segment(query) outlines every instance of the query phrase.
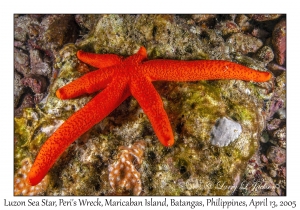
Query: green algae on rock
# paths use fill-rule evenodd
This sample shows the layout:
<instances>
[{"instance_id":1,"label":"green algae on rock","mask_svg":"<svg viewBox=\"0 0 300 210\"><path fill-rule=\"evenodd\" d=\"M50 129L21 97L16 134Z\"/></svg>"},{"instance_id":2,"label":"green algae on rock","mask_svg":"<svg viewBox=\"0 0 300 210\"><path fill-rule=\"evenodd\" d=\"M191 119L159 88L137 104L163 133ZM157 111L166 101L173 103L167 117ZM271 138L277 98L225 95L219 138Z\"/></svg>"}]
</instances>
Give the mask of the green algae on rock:
<instances>
[{"instance_id":1,"label":"green algae on rock","mask_svg":"<svg viewBox=\"0 0 300 210\"><path fill-rule=\"evenodd\" d=\"M203 44L198 38L200 31L199 27L190 26L185 23L178 17L171 15L139 15L135 16L125 15L104 15L86 37L82 40L78 42L78 46L85 51L91 51L97 53L111 53L128 56L132 54L137 47L146 46L149 57L156 58L182 59L184 55L186 59L191 59L208 58L216 52L209 49L207 45Z\"/></svg>"},{"instance_id":2,"label":"green algae on rock","mask_svg":"<svg viewBox=\"0 0 300 210\"><path fill-rule=\"evenodd\" d=\"M154 149L158 163L151 166L152 170L152 174L151 190L148 194L155 195L231 195L239 185L239 181L247 164L247 160L254 154L258 146L257 140L264 125L264 119L260 113L262 110L262 103L256 101L255 97L248 95L244 89L238 88L251 85L241 81L219 81L207 82L203 81L195 83L168 83L169 85L161 95L165 102L165 97L168 96L168 101L166 107L167 112L171 120L176 139L174 147L167 150ZM243 126L243 131L238 139L230 144L226 147L219 147L211 145L210 140L210 132L216 121L221 116L227 116L237 120ZM243 85L236 85L234 89L231 85L235 83L243 83ZM147 158L143 161L147 163Z\"/></svg>"}]
</instances>

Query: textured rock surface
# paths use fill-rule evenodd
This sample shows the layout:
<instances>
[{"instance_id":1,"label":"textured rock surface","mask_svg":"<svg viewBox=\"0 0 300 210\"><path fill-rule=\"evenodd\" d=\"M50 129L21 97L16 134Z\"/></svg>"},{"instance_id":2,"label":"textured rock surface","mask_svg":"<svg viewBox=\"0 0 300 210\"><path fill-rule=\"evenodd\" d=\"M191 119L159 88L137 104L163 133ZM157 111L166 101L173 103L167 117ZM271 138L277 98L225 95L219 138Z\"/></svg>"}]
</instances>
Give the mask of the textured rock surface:
<instances>
[{"instance_id":1,"label":"textured rock surface","mask_svg":"<svg viewBox=\"0 0 300 210\"><path fill-rule=\"evenodd\" d=\"M248 15L254 20L259 21L267 21L279 18L281 15L282 14L256 14L252 15Z\"/></svg>"},{"instance_id":2,"label":"textured rock surface","mask_svg":"<svg viewBox=\"0 0 300 210\"><path fill-rule=\"evenodd\" d=\"M274 49L275 53L275 57L276 61L279 65L283 65L285 61L286 53L286 20L282 20L276 25L273 31L272 38L272 42Z\"/></svg>"},{"instance_id":3,"label":"textured rock surface","mask_svg":"<svg viewBox=\"0 0 300 210\"><path fill-rule=\"evenodd\" d=\"M232 52L239 52L243 54L246 54L256 52L259 48L263 46L263 44L261 40L256 38L252 36L241 33L236 33L232 35L227 39L227 44L232 46Z\"/></svg>"},{"instance_id":4,"label":"textured rock surface","mask_svg":"<svg viewBox=\"0 0 300 210\"><path fill-rule=\"evenodd\" d=\"M24 87L22 86L21 77L18 73L15 73L14 76L14 107L16 108L18 105L20 98L24 91Z\"/></svg>"},{"instance_id":5,"label":"textured rock surface","mask_svg":"<svg viewBox=\"0 0 300 210\"><path fill-rule=\"evenodd\" d=\"M267 153L267 156L270 161L280 165L286 162L286 150L279 147L271 146L273 147L270 147Z\"/></svg>"}]
</instances>

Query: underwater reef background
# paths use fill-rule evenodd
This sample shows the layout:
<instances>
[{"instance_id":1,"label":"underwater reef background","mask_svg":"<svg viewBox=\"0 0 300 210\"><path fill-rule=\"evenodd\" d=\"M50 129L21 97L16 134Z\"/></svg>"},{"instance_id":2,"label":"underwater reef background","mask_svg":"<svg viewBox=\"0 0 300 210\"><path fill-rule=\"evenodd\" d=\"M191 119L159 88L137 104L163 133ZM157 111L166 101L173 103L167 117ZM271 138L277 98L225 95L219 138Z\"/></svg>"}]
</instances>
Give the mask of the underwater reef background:
<instances>
[{"instance_id":1,"label":"underwater reef background","mask_svg":"<svg viewBox=\"0 0 300 210\"><path fill-rule=\"evenodd\" d=\"M14 137L15 151L14 158L15 180L14 191L16 195L286 195L286 22L286 15L249 15L214 15L210 14L178 15L38 15L14 15L14 106L15 114ZM170 149L162 146L153 132L151 124L134 98L130 97L108 116L73 143L62 155L43 181L35 187L28 186L25 181L27 173L41 146L62 123L76 111L83 107L95 94L89 95L70 100L60 100L54 95L57 89L94 69L78 61L75 53L80 50L97 53L112 53L126 57L135 53L141 45L147 48L148 59L209 60L229 60L259 70L273 72L274 78L270 82L258 83L235 80L221 80L190 82L154 82L155 87L161 96L175 136L175 144ZM121 158L126 158L128 166L134 170L119 170ZM127 176L135 176L125 188L119 180ZM232 130L226 135L220 135L226 130Z\"/></svg>"}]
</instances>

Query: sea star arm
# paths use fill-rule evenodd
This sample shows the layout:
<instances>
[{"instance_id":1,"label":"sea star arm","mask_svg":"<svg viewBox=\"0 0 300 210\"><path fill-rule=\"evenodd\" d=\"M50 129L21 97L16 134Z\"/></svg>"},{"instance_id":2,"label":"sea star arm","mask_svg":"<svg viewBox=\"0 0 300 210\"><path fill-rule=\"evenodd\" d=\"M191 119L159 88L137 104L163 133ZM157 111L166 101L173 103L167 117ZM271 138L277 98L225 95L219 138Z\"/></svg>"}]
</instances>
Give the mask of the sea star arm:
<instances>
[{"instance_id":1,"label":"sea star arm","mask_svg":"<svg viewBox=\"0 0 300 210\"><path fill-rule=\"evenodd\" d=\"M93 126L104 118L109 114L125 100L130 94L130 93L127 87L127 81L120 78L116 77L109 86L96 96L81 109L75 113L61 125L43 145L40 150L30 171L28 174L28 181L32 186L37 184L41 181L58 158L67 148L74 141Z\"/></svg>"},{"instance_id":2,"label":"sea star arm","mask_svg":"<svg viewBox=\"0 0 300 210\"><path fill-rule=\"evenodd\" d=\"M121 63L123 59L122 57L114 54L98 54L86 52L80 50L77 52L77 56L79 60L92 66L99 68L104 68L116 65Z\"/></svg>"},{"instance_id":3,"label":"sea star arm","mask_svg":"<svg viewBox=\"0 0 300 210\"><path fill-rule=\"evenodd\" d=\"M136 99L149 119L157 136L161 143L165 146L172 146L174 143L174 138L172 130L166 111L164 110L163 103L160 97L150 80L142 76L136 75L137 78L131 81L130 85L130 89L131 93Z\"/></svg>"},{"instance_id":4,"label":"sea star arm","mask_svg":"<svg viewBox=\"0 0 300 210\"><path fill-rule=\"evenodd\" d=\"M271 74L268 72L257 71L239 64L227 61L219 60L206 60L188 61L166 60L151 60L144 62L141 66L140 70L144 75L148 75L152 81L158 80L175 81L191 81L204 80L227 79L236 79L249 81L262 82L268 81L271 78Z\"/></svg>"},{"instance_id":5,"label":"sea star arm","mask_svg":"<svg viewBox=\"0 0 300 210\"><path fill-rule=\"evenodd\" d=\"M133 65L137 65L141 63L143 61L147 59L147 53L146 48L142 46L138 51L138 52L131 56L125 59L124 60L124 65L128 65L129 66Z\"/></svg>"},{"instance_id":6,"label":"sea star arm","mask_svg":"<svg viewBox=\"0 0 300 210\"><path fill-rule=\"evenodd\" d=\"M63 99L68 99L77 97L86 93L92 93L101 89L105 88L107 84L111 81L111 77L115 72L114 68L106 68L116 65L120 64L123 60L121 56L118 56L114 54L100 54L90 53L82 51L78 51L77 54L78 59L92 66L99 68L104 68L100 70L102 71L96 70L85 75L76 80L57 90L56 94L58 98Z\"/></svg>"},{"instance_id":7,"label":"sea star arm","mask_svg":"<svg viewBox=\"0 0 300 210\"><path fill-rule=\"evenodd\" d=\"M68 99L77 97L84 94L89 93L89 94L100 90L105 88L111 81L114 74L117 70L113 67L110 67L102 69L93 71L84 75L81 77L73 81L61 88L56 91L56 96L61 99Z\"/></svg>"}]
</instances>

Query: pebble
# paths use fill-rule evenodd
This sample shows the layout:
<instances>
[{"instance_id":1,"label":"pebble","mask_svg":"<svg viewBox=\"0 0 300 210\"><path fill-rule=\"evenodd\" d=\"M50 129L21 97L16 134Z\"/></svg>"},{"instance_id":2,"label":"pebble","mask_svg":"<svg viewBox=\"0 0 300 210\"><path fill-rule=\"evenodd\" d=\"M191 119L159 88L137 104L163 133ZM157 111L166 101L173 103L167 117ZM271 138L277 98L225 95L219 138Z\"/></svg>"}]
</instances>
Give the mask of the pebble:
<instances>
[{"instance_id":1,"label":"pebble","mask_svg":"<svg viewBox=\"0 0 300 210\"><path fill-rule=\"evenodd\" d=\"M268 149L267 153L267 157L270 162L281 165L282 164L286 162L286 150L276 146L272 146Z\"/></svg>"},{"instance_id":2,"label":"pebble","mask_svg":"<svg viewBox=\"0 0 300 210\"><path fill-rule=\"evenodd\" d=\"M41 29L40 30L40 38L38 41L38 45L44 50L48 50L55 55L57 53L56 51L60 50L62 46L68 43L71 43L76 41L78 34L79 28L77 24L76 25L75 17L72 15L66 14L64 15L49 15L44 17L40 25Z\"/></svg>"},{"instance_id":3,"label":"pebble","mask_svg":"<svg viewBox=\"0 0 300 210\"><path fill-rule=\"evenodd\" d=\"M268 46L263 46L265 47L260 48L257 52L255 56L257 58L261 61L262 61L266 64L267 64L273 60L274 58L274 54L272 48Z\"/></svg>"},{"instance_id":4,"label":"pebble","mask_svg":"<svg viewBox=\"0 0 300 210\"><path fill-rule=\"evenodd\" d=\"M43 100L46 95L46 92L42 93L36 93L34 96L34 104L38 104L39 103Z\"/></svg>"},{"instance_id":5,"label":"pebble","mask_svg":"<svg viewBox=\"0 0 300 210\"><path fill-rule=\"evenodd\" d=\"M246 15L241 14L237 15L237 16L235 20L235 22L236 22L238 26L243 27L249 23L249 19Z\"/></svg>"},{"instance_id":6,"label":"pebble","mask_svg":"<svg viewBox=\"0 0 300 210\"><path fill-rule=\"evenodd\" d=\"M47 86L47 82L45 78L41 76L33 76L25 78L24 78L21 80L23 85L31 88L34 93L42 93L46 91Z\"/></svg>"},{"instance_id":7,"label":"pebble","mask_svg":"<svg viewBox=\"0 0 300 210\"><path fill-rule=\"evenodd\" d=\"M265 21L273 20L278 18L282 15L280 14L253 14L255 15L250 15L251 19L255 20L260 22Z\"/></svg>"},{"instance_id":8,"label":"pebble","mask_svg":"<svg viewBox=\"0 0 300 210\"><path fill-rule=\"evenodd\" d=\"M260 157L262 162L264 163L268 163L268 159L267 158L263 153Z\"/></svg>"},{"instance_id":9,"label":"pebble","mask_svg":"<svg viewBox=\"0 0 300 210\"><path fill-rule=\"evenodd\" d=\"M280 109L283 108L284 104L284 101L282 99L278 98L275 99L270 102L269 108L268 117L270 120L276 112Z\"/></svg>"},{"instance_id":10,"label":"pebble","mask_svg":"<svg viewBox=\"0 0 300 210\"><path fill-rule=\"evenodd\" d=\"M286 138L286 127L283 127L277 130L273 133L273 138L276 139L281 140L285 140Z\"/></svg>"},{"instance_id":11,"label":"pebble","mask_svg":"<svg viewBox=\"0 0 300 210\"><path fill-rule=\"evenodd\" d=\"M216 15L212 14L195 14L191 16L193 20L197 23L208 23L212 21L216 18Z\"/></svg>"},{"instance_id":12,"label":"pebble","mask_svg":"<svg viewBox=\"0 0 300 210\"><path fill-rule=\"evenodd\" d=\"M222 117L224 118L219 119L216 123L212 129L211 134L211 138L210 140L212 145L223 147L228 145L236 139L238 138L242 131L242 128L240 124L232 120L226 118L226 117Z\"/></svg>"},{"instance_id":13,"label":"pebble","mask_svg":"<svg viewBox=\"0 0 300 210\"><path fill-rule=\"evenodd\" d=\"M17 73L15 73L14 76L14 105L15 109L17 107L21 96L24 92L24 86L22 84L21 80L21 76Z\"/></svg>"},{"instance_id":14,"label":"pebble","mask_svg":"<svg viewBox=\"0 0 300 210\"><path fill-rule=\"evenodd\" d=\"M286 71L286 68L277 64L273 62L272 62L268 64L267 67L269 70L277 72L275 71Z\"/></svg>"},{"instance_id":15,"label":"pebble","mask_svg":"<svg viewBox=\"0 0 300 210\"><path fill-rule=\"evenodd\" d=\"M30 93L26 93L22 98L23 98L21 102L21 105L19 106L14 111L15 116L21 116L22 112L24 108L34 107L34 101L33 97Z\"/></svg>"},{"instance_id":16,"label":"pebble","mask_svg":"<svg viewBox=\"0 0 300 210\"><path fill-rule=\"evenodd\" d=\"M278 175L280 178L284 178L285 180L286 176L286 167L282 166L280 166L278 170Z\"/></svg>"},{"instance_id":17,"label":"pebble","mask_svg":"<svg viewBox=\"0 0 300 210\"><path fill-rule=\"evenodd\" d=\"M280 119L274 118L274 119L269 122L268 122L267 126L267 130L269 131L278 129L280 125L281 121Z\"/></svg>"},{"instance_id":18,"label":"pebble","mask_svg":"<svg viewBox=\"0 0 300 210\"><path fill-rule=\"evenodd\" d=\"M261 40L250 35L248 35L241 33L234 33L236 34L232 34L226 41L227 44L232 47L232 51L235 52L239 52L243 54L254 53L260 48L263 46L263 42Z\"/></svg>"},{"instance_id":19,"label":"pebble","mask_svg":"<svg viewBox=\"0 0 300 210\"><path fill-rule=\"evenodd\" d=\"M260 141L263 143L267 143L269 141L269 137L268 133L264 131L261 136Z\"/></svg>"},{"instance_id":20,"label":"pebble","mask_svg":"<svg viewBox=\"0 0 300 210\"><path fill-rule=\"evenodd\" d=\"M276 178L277 174L276 170L270 170L269 173L270 176L274 178L275 176Z\"/></svg>"},{"instance_id":21,"label":"pebble","mask_svg":"<svg viewBox=\"0 0 300 210\"><path fill-rule=\"evenodd\" d=\"M216 24L216 28L218 28L221 32L223 36L227 36L234 33L240 32L240 28L234 21L230 21L229 20L221 22L217 25Z\"/></svg>"},{"instance_id":22,"label":"pebble","mask_svg":"<svg viewBox=\"0 0 300 210\"><path fill-rule=\"evenodd\" d=\"M26 50L26 47L24 43L20 41L14 40L14 47L21 49Z\"/></svg>"},{"instance_id":23,"label":"pebble","mask_svg":"<svg viewBox=\"0 0 300 210\"><path fill-rule=\"evenodd\" d=\"M280 65L282 65L285 63L286 51L286 20L281 20L275 27L272 34L272 43L274 48L275 54L275 58L276 62Z\"/></svg>"},{"instance_id":24,"label":"pebble","mask_svg":"<svg viewBox=\"0 0 300 210\"><path fill-rule=\"evenodd\" d=\"M19 72L20 74L24 75L28 75L30 73L29 60L29 56L22 50L20 50L16 48L14 50L14 66L15 70Z\"/></svg>"},{"instance_id":25,"label":"pebble","mask_svg":"<svg viewBox=\"0 0 300 210\"><path fill-rule=\"evenodd\" d=\"M251 33L254 37L261 39L267 39L265 38L269 37L270 33L267 31L261 28L254 28Z\"/></svg>"},{"instance_id":26,"label":"pebble","mask_svg":"<svg viewBox=\"0 0 300 210\"><path fill-rule=\"evenodd\" d=\"M277 110L276 114L278 114L280 120L281 119L286 119L286 109L284 108L280 108L282 109Z\"/></svg>"},{"instance_id":27,"label":"pebble","mask_svg":"<svg viewBox=\"0 0 300 210\"><path fill-rule=\"evenodd\" d=\"M78 14L80 15L75 15L75 20L78 25L82 28L85 28L89 30L92 30L93 28L97 23L101 17L101 15L97 14Z\"/></svg>"},{"instance_id":28,"label":"pebble","mask_svg":"<svg viewBox=\"0 0 300 210\"><path fill-rule=\"evenodd\" d=\"M46 76L51 75L51 68L49 63L48 62L44 62L42 56L41 52L38 50L32 49L29 51L30 55L31 73L35 75L41 75Z\"/></svg>"},{"instance_id":29,"label":"pebble","mask_svg":"<svg viewBox=\"0 0 300 210\"><path fill-rule=\"evenodd\" d=\"M25 15L23 16L15 17L14 22L14 39L23 42L25 42L28 38L29 27L32 23L33 19L27 15Z\"/></svg>"}]
</instances>

